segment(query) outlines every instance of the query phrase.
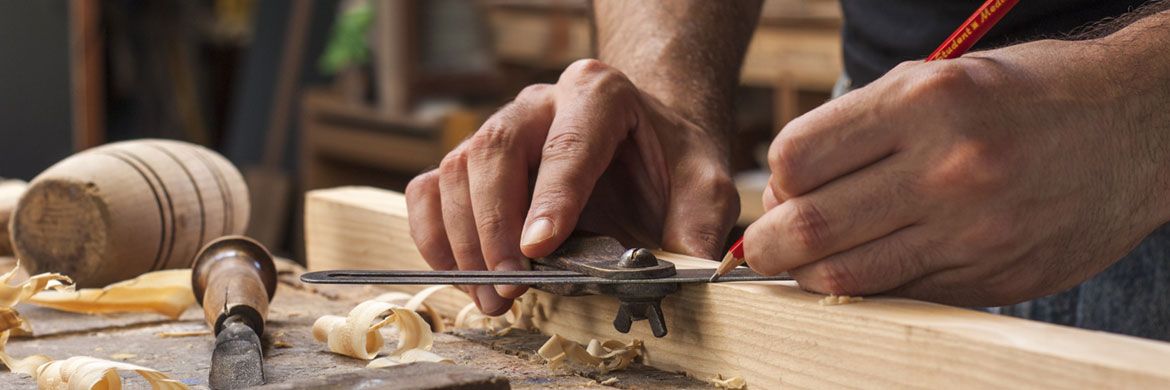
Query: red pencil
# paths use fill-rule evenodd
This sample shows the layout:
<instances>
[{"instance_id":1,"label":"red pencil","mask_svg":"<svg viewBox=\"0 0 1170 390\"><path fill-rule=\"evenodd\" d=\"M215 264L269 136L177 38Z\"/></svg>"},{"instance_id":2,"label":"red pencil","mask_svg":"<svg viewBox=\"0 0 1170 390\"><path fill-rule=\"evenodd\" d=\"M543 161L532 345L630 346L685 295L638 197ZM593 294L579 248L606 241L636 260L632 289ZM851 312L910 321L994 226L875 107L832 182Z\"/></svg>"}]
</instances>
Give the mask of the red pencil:
<instances>
[{"instance_id":1,"label":"red pencil","mask_svg":"<svg viewBox=\"0 0 1170 390\"><path fill-rule=\"evenodd\" d=\"M962 24L925 60L926 62L944 59L950 59L962 56L976 43L1017 4L1019 0L988 0L979 8ZM743 239L742 237L734 243L717 268L710 281L715 282L720 276L724 275L745 262L743 246Z\"/></svg>"}]
</instances>

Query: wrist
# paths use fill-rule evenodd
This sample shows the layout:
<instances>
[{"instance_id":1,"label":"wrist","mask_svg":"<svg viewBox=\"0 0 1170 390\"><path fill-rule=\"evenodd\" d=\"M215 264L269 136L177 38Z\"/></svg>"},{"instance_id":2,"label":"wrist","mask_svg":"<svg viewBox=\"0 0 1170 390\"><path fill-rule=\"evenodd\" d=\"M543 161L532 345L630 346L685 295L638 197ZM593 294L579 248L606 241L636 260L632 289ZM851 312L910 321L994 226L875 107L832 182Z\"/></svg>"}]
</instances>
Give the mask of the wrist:
<instances>
[{"instance_id":1,"label":"wrist","mask_svg":"<svg viewBox=\"0 0 1170 390\"><path fill-rule=\"evenodd\" d=\"M1145 150L1143 163L1150 164L1154 173L1152 182L1149 187L1155 225L1170 223L1170 110L1166 110L1166 102L1170 101L1170 53L1165 50L1165 44L1170 38L1170 34L1160 26L1170 20L1170 12L1148 16L1115 33L1089 42L1096 45L1101 53L1096 63L1107 64L1106 69L1113 75L1112 79L1125 93L1125 111L1134 132L1142 135L1142 143L1138 147Z\"/></svg>"}]
</instances>

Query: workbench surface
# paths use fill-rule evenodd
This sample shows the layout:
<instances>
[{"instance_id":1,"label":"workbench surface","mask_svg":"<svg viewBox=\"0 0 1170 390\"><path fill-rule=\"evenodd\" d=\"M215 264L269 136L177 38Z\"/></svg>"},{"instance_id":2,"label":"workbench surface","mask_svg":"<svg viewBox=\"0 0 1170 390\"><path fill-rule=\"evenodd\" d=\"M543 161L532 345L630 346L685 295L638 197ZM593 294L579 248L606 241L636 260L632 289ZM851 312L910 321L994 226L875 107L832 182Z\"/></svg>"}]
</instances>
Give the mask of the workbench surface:
<instances>
[{"instance_id":1,"label":"workbench surface","mask_svg":"<svg viewBox=\"0 0 1170 390\"><path fill-rule=\"evenodd\" d=\"M57 360L79 355L122 361L157 369L196 388L205 388L214 338L208 333L182 337L162 337L159 333L178 332L201 332L207 329L200 309L194 305L176 321L154 314L89 315L68 313L22 304L16 308L31 324L35 336L31 338L12 338L7 345L8 354L19 358L34 354L45 354ZM619 379L611 387L624 388L668 387L673 388L711 388L707 383L674 373L667 373L639 365L625 371L605 374L548 369L535 352L548 337L537 333L521 331L497 336L474 330L456 330L443 334L437 334L433 351L460 364L499 374L509 379L513 388L599 388L598 381L614 377ZM377 295L378 291L369 288L330 286L314 291L281 283L270 310L265 339L265 367L269 383L284 383L364 369L367 362L328 352L326 346L312 338L311 327L317 317L327 314L343 315L359 302ZM0 375L0 389L33 389L36 383L29 377L4 371ZM128 388L137 388L145 384L133 373L126 375ZM0 259L0 269L11 269L11 262ZM394 350L392 344L383 351Z\"/></svg>"}]
</instances>

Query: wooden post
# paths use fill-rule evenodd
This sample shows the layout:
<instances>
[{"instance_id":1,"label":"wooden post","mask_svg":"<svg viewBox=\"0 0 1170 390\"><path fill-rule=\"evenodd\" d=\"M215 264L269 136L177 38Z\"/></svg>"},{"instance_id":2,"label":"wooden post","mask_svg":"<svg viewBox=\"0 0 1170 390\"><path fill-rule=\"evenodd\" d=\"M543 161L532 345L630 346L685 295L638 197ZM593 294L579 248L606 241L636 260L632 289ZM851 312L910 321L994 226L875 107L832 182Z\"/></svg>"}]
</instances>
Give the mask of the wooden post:
<instances>
[{"instance_id":1,"label":"wooden post","mask_svg":"<svg viewBox=\"0 0 1170 390\"><path fill-rule=\"evenodd\" d=\"M863 302L836 306L819 306L820 295L804 292L788 281L689 285L663 302L670 334L662 339L653 338L644 324L636 324L630 335L616 333L611 323L617 305L610 297L560 297L534 290L538 304L535 322L541 331L584 342L591 338L644 339L652 366L705 379L718 375L744 377L750 388L987 388L1164 388L1170 386L1170 344L995 315L972 310L898 298L868 297ZM309 192L307 199L305 221L309 269L344 268L420 269L426 268L409 235L403 195L369 188L349 187ZM713 261L660 252L658 256L684 268L714 268ZM437 296L434 303L439 310L460 305L447 296Z\"/></svg>"}]
</instances>

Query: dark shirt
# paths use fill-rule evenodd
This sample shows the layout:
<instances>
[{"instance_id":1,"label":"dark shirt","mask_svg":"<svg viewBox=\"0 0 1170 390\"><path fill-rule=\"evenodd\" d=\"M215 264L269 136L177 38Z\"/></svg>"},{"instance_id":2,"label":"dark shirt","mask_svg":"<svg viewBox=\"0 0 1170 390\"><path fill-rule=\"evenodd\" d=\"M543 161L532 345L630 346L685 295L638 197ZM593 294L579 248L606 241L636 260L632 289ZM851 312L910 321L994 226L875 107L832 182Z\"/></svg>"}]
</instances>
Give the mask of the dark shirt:
<instances>
[{"instance_id":1,"label":"dark shirt","mask_svg":"<svg viewBox=\"0 0 1170 390\"><path fill-rule=\"evenodd\" d=\"M1170 341L1170 224L1166 224L1148 236L1131 252L1104 271L1070 290L1017 305L987 309L994 312L1060 324ZM877 78L902 61L923 59L930 53L981 4L983 0L841 0L845 16L844 37L845 72L852 78L852 88L861 87ZM1119 16L1144 4L1144 0L1095 1L1085 0L1020 0L1018 5L976 45L975 50L991 48L1044 38L1074 38L1079 29L1108 18Z\"/></svg>"},{"instance_id":2,"label":"dark shirt","mask_svg":"<svg viewBox=\"0 0 1170 390\"><path fill-rule=\"evenodd\" d=\"M984 0L841 0L844 17L843 33L845 70L852 80L855 89L875 80L902 61L924 59L982 4ZM1045 38L1066 38L1080 28L1111 17L1117 17L1144 4L1147 0L1021 0L972 50L986 49Z\"/></svg>"}]
</instances>

